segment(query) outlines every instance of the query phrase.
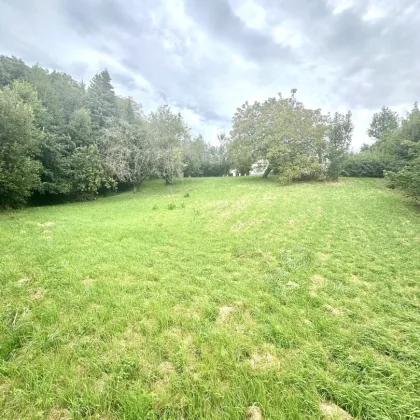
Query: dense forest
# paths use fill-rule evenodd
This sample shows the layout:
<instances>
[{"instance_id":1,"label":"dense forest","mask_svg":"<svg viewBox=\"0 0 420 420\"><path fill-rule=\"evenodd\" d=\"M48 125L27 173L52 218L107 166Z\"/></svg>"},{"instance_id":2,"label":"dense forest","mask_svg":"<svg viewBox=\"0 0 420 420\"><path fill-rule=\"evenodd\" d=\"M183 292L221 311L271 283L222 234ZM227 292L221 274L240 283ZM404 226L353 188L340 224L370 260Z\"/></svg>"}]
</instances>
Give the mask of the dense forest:
<instances>
[{"instance_id":1,"label":"dense forest","mask_svg":"<svg viewBox=\"0 0 420 420\"><path fill-rule=\"evenodd\" d=\"M173 112L166 104L147 114L133 98L118 96L114 91L110 74L105 70L95 75L88 86L64 73L44 69L38 65L30 67L18 58L0 56L0 207L18 207L31 200L85 200L121 188L136 188L145 180L152 177L162 178L169 185L182 176L226 176L233 170L242 175L247 175L253 167L259 166L265 171L263 177L274 172L282 181L301 180L337 180L339 175L356 176L386 176L391 186L402 187L413 196L420 195L420 112L416 104L411 112L401 119L392 111L384 107L380 113L374 115L369 134L375 141L372 146L364 146L359 154L349 154L353 128L351 113L330 115L306 107L296 99L296 89L288 99L280 94L261 103L245 104L233 115L231 134L219 133L217 146L207 143L201 135L193 136L181 114Z\"/></svg>"}]
</instances>

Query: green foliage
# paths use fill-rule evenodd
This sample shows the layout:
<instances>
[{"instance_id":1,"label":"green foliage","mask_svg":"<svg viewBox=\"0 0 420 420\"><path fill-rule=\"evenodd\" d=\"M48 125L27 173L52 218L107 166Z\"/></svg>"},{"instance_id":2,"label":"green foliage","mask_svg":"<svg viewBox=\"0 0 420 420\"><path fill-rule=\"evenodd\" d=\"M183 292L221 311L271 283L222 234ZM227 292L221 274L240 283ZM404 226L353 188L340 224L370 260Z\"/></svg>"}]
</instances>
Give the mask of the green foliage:
<instances>
[{"instance_id":1,"label":"green foliage","mask_svg":"<svg viewBox=\"0 0 420 420\"><path fill-rule=\"evenodd\" d=\"M270 98L262 103L256 102L252 105L247 102L236 112L233 118L233 125L229 147L229 155L234 167L242 174L248 174L253 164L264 163L266 167L265 176L272 171L279 174L280 179L285 181L296 180L325 179L327 175L336 180L340 172L343 159L350 145L353 128L351 121L351 112L344 116L337 113L332 119L322 114L319 109L315 110L309 109L295 98L296 90L292 90L291 98L283 98L279 93L278 97Z\"/></svg>"},{"instance_id":2,"label":"green foliage","mask_svg":"<svg viewBox=\"0 0 420 420\"><path fill-rule=\"evenodd\" d=\"M328 178L332 180L337 180L342 171L345 157L347 155L351 142L354 126L351 120L351 112L349 111L346 115L342 115L336 112L329 125L328 134L328 142L326 148L326 156L328 160L328 168L327 170Z\"/></svg>"},{"instance_id":3,"label":"green foliage","mask_svg":"<svg viewBox=\"0 0 420 420\"><path fill-rule=\"evenodd\" d=\"M10 84L14 81L19 79L21 80L25 79L28 72L29 68L22 60L15 57L8 57L0 54L0 87Z\"/></svg>"},{"instance_id":4,"label":"green foliage","mask_svg":"<svg viewBox=\"0 0 420 420\"><path fill-rule=\"evenodd\" d=\"M165 180L166 184L172 185L177 178L181 178L183 175L184 164L183 160L184 154L183 145L190 143L190 131L179 113L177 114L173 113L168 105L158 107L158 111L150 113L148 121L148 135L152 144L155 158L155 174Z\"/></svg>"},{"instance_id":5,"label":"green foliage","mask_svg":"<svg viewBox=\"0 0 420 420\"><path fill-rule=\"evenodd\" d=\"M349 176L370 176L381 177L385 174L390 187L403 189L409 195L417 199L420 199L420 151L419 147L420 141L420 111L416 102L412 110L406 114L398 126L399 119L396 113L383 106L381 113L374 115L369 134L377 139L372 146L364 146L361 153L348 157L343 170L343 174Z\"/></svg>"},{"instance_id":6,"label":"green foliage","mask_svg":"<svg viewBox=\"0 0 420 420\"><path fill-rule=\"evenodd\" d=\"M92 124L90 114L87 110L83 108L79 108L71 115L69 123L69 134L72 140L76 147L85 146L92 144L94 140L92 130Z\"/></svg>"},{"instance_id":7,"label":"green foliage","mask_svg":"<svg viewBox=\"0 0 420 420\"><path fill-rule=\"evenodd\" d=\"M34 109L40 110L40 105L35 93L27 83L14 81L11 85L0 88L0 206L6 206L16 207L24 204L33 190L39 187L40 181L39 173L41 168L35 157L42 139L42 133L36 126Z\"/></svg>"},{"instance_id":8,"label":"green foliage","mask_svg":"<svg viewBox=\"0 0 420 420\"><path fill-rule=\"evenodd\" d=\"M69 158L68 164L70 179L70 189L69 194L79 200L90 199L94 198L102 184L109 188L113 185L112 179L107 179L105 173L97 145L95 145L76 148Z\"/></svg>"},{"instance_id":9,"label":"green foliage","mask_svg":"<svg viewBox=\"0 0 420 420\"><path fill-rule=\"evenodd\" d=\"M154 160L155 162L155 151L147 130L147 123L138 117L133 123L123 120L114 119L109 121L107 127L101 131L100 144L104 164L110 174L119 182L127 183L132 185L136 188L146 179L155 173Z\"/></svg>"},{"instance_id":10,"label":"green foliage","mask_svg":"<svg viewBox=\"0 0 420 420\"><path fill-rule=\"evenodd\" d=\"M168 210L172 210L176 209L176 204L172 203L171 203L169 204L168 205Z\"/></svg>"},{"instance_id":11,"label":"green foliage","mask_svg":"<svg viewBox=\"0 0 420 420\"><path fill-rule=\"evenodd\" d=\"M95 130L98 130L104 128L108 120L116 115L117 111L116 97L114 91L114 89L111 83L111 79L109 71L105 70L96 74L90 83L87 93L86 104L91 113L92 125Z\"/></svg>"},{"instance_id":12,"label":"green foliage","mask_svg":"<svg viewBox=\"0 0 420 420\"><path fill-rule=\"evenodd\" d=\"M406 116L402 121L401 128L401 138L404 140L416 143L420 142L420 110L416 101L413 108Z\"/></svg>"},{"instance_id":13,"label":"green foliage","mask_svg":"<svg viewBox=\"0 0 420 420\"><path fill-rule=\"evenodd\" d=\"M44 130L62 135L68 133L68 125L71 118L75 111L83 105L85 94L84 86L74 80L69 75L55 71L51 72L38 66L33 66L27 74L27 81L33 86L47 111L44 115L40 123Z\"/></svg>"},{"instance_id":14,"label":"green foliage","mask_svg":"<svg viewBox=\"0 0 420 420\"><path fill-rule=\"evenodd\" d=\"M372 120L370 127L367 132L370 138L380 139L385 134L398 128L398 124L399 118L397 113L384 106L379 113L375 113Z\"/></svg>"},{"instance_id":15,"label":"green foliage","mask_svg":"<svg viewBox=\"0 0 420 420\"><path fill-rule=\"evenodd\" d=\"M407 141L402 144L408 149L408 159L405 165L398 171L392 172L393 171L386 172L386 176L392 188L401 188L409 195L420 201L420 142Z\"/></svg>"},{"instance_id":16,"label":"green foliage","mask_svg":"<svg viewBox=\"0 0 420 420\"><path fill-rule=\"evenodd\" d=\"M16 58L0 56L0 85L13 85L15 99L23 103L31 113L33 133L33 139L26 145L28 135L21 135L20 142L27 158L20 161L19 166L15 164L18 158L3 150L2 171L1 177L3 188L9 188L8 197L22 187L21 198L16 201L22 204L35 189L46 202L49 196L57 196L59 200L72 199L91 199L100 190L105 192L107 188L116 188L117 184L130 185L136 190L143 181L152 176L162 177L168 185L183 176L220 175L226 171L225 151L205 143L201 135L192 140L190 131L180 114L173 113L167 105L146 116L143 112L141 104L136 103L131 97L125 98L116 96L107 69L94 76L87 91L84 84L73 80L71 76L55 71L51 72L38 66L29 67ZM18 112L17 107L11 98L5 96L4 101L11 100L10 109ZM2 200L6 204L6 194Z\"/></svg>"},{"instance_id":17,"label":"green foliage","mask_svg":"<svg viewBox=\"0 0 420 420\"><path fill-rule=\"evenodd\" d=\"M366 153L353 154L346 157L341 170L341 175L349 177L369 177L380 178L384 177L384 171L392 169L393 163L389 157L377 153L369 152L364 152Z\"/></svg>"}]
</instances>

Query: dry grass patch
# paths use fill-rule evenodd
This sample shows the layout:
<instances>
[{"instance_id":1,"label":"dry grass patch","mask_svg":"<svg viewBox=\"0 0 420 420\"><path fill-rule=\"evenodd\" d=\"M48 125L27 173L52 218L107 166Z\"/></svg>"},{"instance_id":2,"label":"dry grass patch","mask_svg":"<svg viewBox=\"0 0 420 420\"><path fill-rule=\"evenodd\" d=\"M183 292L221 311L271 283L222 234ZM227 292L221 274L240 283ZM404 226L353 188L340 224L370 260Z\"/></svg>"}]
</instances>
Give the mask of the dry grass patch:
<instances>
[{"instance_id":1,"label":"dry grass patch","mask_svg":"<svg viewBox=\"0 0 420 420\"><path fill-rule=\"evenodd\" d=\"M320 408L321 416L324 420L350 420L354 418L348 413L340 407L333 403L329 402L321 402L319 408Z\"/></svg>"},{"instance_id":2,"label":"dry grass patch","mask_svg":"<svg viewBox=\"0 0 420 420\"><path fill-rule=\"evenodd\" d=\"M337 316L342 316L344 313L344 309L338 308L336 308L328 304L325 304L324 307L326 309L333 315L339 317Z\"/></svg>"},{"instance_id":3,"label":"dry grass patch","mask_svg":"<svg viewBox=\"0 0 420 420\"><path fill-rule=\"evenodd\" d=\"M299 284L295 282L291 281L290 281L284 285L288 288L298 288L299 286Z\"/></svg>"},{"instance_id":4,"label":"dry grass patch","mask_svg":"<svg viewBox=\"0 0 420 420\"><path fill-rule=\"evenodd\" d=\"M258 371L275 371L280 370L281 364L280 360L278 358L275 354L275 346L271 345L265 345L264 348L257 352L252 355L249 361L251 368Z\"/></svg>"},{"instance_id":5,"label":"dry grass patch","mask_svg":"<svg viewBox=\"0 0 420 420\"><path fill-rule=\"evenodd\" d=\"M22 278L18 280L17 283L18 286L22 286L32 281L31 280L30 278Z\"/></svg>"},{"instance_id":6,"label":"dry grass patch","mask_svg":"<svg viewBox=\"0 0 420 420\"><path fill-rule=\"evenodd\" d=\"M154 394L159 394L163 395L167 392L170 382L172 376L176 375L176 370L173 364L167 361L160 363L157 369L157 373L160 378L151 385L151 389Z\"/></svg>"},{"instance_id":7,"label":"dry grass patch","mask_svg":"<svg viewBox=\"0 0 420 420\"><path fill-rule=\"evenodd\" d=\"M227 321L227 320L231 315L234 309L234 307L232 306L223 306L219 308L219 314L217 320L220 323Z\"/></svg>"},{"instance_id":8,"label":"dry grass patch","mask_svg":"<svg viewBox=\"0 0 420 420\"><path fill-rule=\"evenodd\" d=\"M247 408L247 419L250 420L263 420L263 416L260 407L253 405Z\"/></svg>"},{"instance_id":9,"label":"dry grass patch","mask_svg":"<svg viewBox=\"0 0 420 420\"><path fill-rule=\"evenodd\" d=\"M94 282L94 280L89 277L85 278L82 282L84 286L85 285L87 287L91 286Z\"/></svg>"},{"instance_id":10,"label":"dry grass patch","mask_svg":"<svg viewBox=\"0 0 420 420\"><path fill-rule=\"evenodd\" d=\"M362 280L357 276L353 274L352 274L350 278L350 281L354 284L362 286L369 287L371 286L371 284Z\"/></svg>"},{"instance_id":11,"label":"dry grass patch","mask_svg":"<svg viewBox=\"0 0 420 420\"><path fill-rule=\"evenodd\" d=\"M36 290L31 293L31 296L30 296L32 300L38 300L42 298L45 295L46 291L46 290L42 288L37 290Z\"/></svg>"},{"instance_id":12,"label":"dry grass patch","mask_svg":"<svg viewBox=\"0 0 420 420\"><path fill-rule=\"evenodd\" d=\"M262 225L268 221L264 219L252 219L254 220L244 221L239 221L233 224L231 227L232 230L237 231L248 228L253 228L258 227Z\"/></svg>"},{"instance_id":13,"label":"dry grass patch","mask_svg":"<svg viewBox=\"0 0 420 420\"><path fill-rule=\"evenodd\" d=\"M318 253L318 256L321 261L328 261L330 258L330 254L322 253Z\"/></svg>"},{"instance_id":14,"label":"dry grass patch","mask_svg":"<svg viewBox=\"0 0 420 420\"><path fill-rule=\"evenodd\" d=\"M48 420L67 420L71 418L71 415L69 410L61 408L53 407L55 408L52 408L48 416Z\"/></svg>"},{"instance_id":15,"label":"dry grass patch","mask_svg":"<svg viewBox=\"0 0 420 420\"><path fill-rule=\"evenodd\" d=\"M56 223L54 222L47 222L43 223L40 223L39 225L45 228L49 228L55 226Z\"/></svg>"},{"instance_id":16,"label":"dry grass patch","mask_svg":"<svg viewBox=\"0 0 420 420\"><path fill-rule=\"evenodd\" d=\"M184 305L178 304L173 309L174 313L177 317L182 318L192 319L199 320L200 318L200 311L197 309L193 307L185 307Z\"/></svg>"},{"instance_id":17,"label":"dry grass patch","mask_svg":"<svg viewBox=\"0 0 420 420\"><path fill-rule=\"evenodd\" d=\"M313 275L311 279L310 290L310 294L312 297L316 297L318 292L327 285L327 279L325 279L322 275L316 274L314 275Z\"/></svg>"}]
</instances>

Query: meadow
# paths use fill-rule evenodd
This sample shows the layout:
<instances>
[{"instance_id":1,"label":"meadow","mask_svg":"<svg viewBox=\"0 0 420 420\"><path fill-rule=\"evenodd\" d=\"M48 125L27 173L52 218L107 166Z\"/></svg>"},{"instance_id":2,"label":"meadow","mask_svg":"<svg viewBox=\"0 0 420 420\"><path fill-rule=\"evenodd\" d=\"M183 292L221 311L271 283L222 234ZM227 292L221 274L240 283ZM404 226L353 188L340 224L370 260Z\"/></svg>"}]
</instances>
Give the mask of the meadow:
<instances>
[{"instance_id":1,"label":"meadow","mask_svg":"<svg viewBox=\"0 0 420 420\"><path fill-rule=\"evenodd\" d=\"M0 213L0 418L5 419L332 419L420 419L420 211L412 202L375 179L344 179L335 183L300 183L281 186L275 179L241 178L195 178L178 181L171 196L161 180L146 181L137 193L125 193L88 202L26 209Z\"/></svg>"}]
</instances>

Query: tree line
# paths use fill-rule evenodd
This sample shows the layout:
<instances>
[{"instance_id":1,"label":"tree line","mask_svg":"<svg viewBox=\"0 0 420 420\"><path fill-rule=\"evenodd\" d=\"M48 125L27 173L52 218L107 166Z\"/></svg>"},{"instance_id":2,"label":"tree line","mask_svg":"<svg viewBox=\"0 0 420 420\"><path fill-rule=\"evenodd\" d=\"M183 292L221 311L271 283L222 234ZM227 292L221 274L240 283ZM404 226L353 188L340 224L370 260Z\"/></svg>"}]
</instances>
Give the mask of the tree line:
<instances>
[{"instance_id":1,"label":"tree line","mask_svg":"<svg viewBox=\"0 0 420 420\"><path fill-rule=\"evenodd\" d=\"M248 175L252 169L261 168L266 178L271 172L283 181L316 180L337 180L339 176L387 176L390 186L404 189L414 196L420 196L420 112L417 105L403 119L386 107L374 115L368 134L374 140L373 145L363 147L360 153L349 153L354 128L351 112L325 114L319 109L310 109L297 99L295 88L287 98L279 94L262 102L246 103L237 109L232 119L232 128L229 134L219 133L217 146L207 143L200 134L194 137L180 113L173 112L167 104L147 114L140 105L130 97L121 97L115 93L110 74L105 70L95 75L87 86L64 73L44 69L38 65L30 67L18 58L0 56L0 207L18 207L32 199L84 200L119 189L131 188L135 190L145 179L158 176L169 185L182 176L227 176L234 170L241 175Z\"/></svg>"},{"instance_id":2,"label":"tree line","mask_svg":"<svg viewBox=\"0 0 420 420\"><path fill-rule=\"evenodd\" d=\"M57 197L63 200L78 200L91 199L98 194L124 187L137 188L146 178L159 177L171 185L178 176L216 176L228 174L226 136L220 135L220 146L213 146L205 142L201 135L193 136L181 114L173 112L167 104L146 115L141 106L130 97L122 97L115 94L109 72L105 70L95 75L88 86L66 74L55 71L51 72L37 65L29 67L21 60L14 57L0 56L0 207L15 207L23 205L32 197Z\"/></svg>"}]
</instances>

